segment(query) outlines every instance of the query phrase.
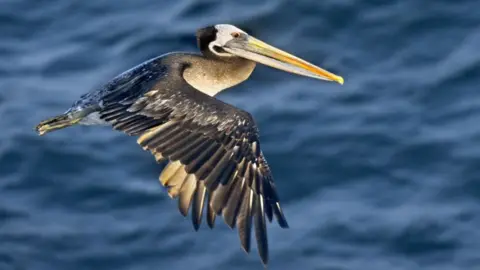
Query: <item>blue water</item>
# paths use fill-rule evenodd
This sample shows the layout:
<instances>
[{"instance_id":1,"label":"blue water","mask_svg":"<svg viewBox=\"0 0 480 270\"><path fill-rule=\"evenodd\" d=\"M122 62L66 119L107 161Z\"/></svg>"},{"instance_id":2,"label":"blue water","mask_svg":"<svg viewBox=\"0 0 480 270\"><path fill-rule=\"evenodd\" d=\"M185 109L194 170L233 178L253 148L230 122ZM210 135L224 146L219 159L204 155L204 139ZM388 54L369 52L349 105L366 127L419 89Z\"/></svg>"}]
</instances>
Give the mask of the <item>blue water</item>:
<instances>
[{"instance_id":1,"label":"blue water","mask_svg":"<svg viewBox=\"0 0 480 270\"><path fill-rule=\"evenodd\" d=\"M292 75L264 67L257 68L249 81L221 94L219 98L252 113L260 128L263 150L272 168L290 229L281 229L275 224L269 225L271 259L268 269L346 269L351 270L480 269L480 2L475 0L453 1L425 1L417 0L373 1L332 0L278 1L149 0L117 1L3 0L0 7L0 270L95 269L135 270L150 269L263 269L255 249L248 256L241 250L237 234L219 221L213 231L204 225L195 233L189 220L179 214L176 201L171 200L157 180L161 167L129 137L105 127L75 127L40 137L32 130L39 120L64 111L79 96L125 70L152 57L171 51L196 51L194 30L214 23L232 23L247 29L258 38L304 58L345 77L345 86Z\"/></svg>"}]
</instances>

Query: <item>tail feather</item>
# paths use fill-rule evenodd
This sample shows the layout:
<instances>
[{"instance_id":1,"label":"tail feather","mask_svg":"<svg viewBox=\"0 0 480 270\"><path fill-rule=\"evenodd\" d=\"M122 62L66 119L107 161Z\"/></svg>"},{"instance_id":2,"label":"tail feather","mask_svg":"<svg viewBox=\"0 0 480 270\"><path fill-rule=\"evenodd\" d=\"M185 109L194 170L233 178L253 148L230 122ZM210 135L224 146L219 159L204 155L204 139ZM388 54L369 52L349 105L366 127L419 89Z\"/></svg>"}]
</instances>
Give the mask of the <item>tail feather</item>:
<instances>
[{"instance_id":1,"label":"tail feather","mask_svg":"<svg viewBox=\"0 0 480 270\"><path fill-rule=\"evenodd\" d=\"M36 127L35 129L37 133L41 136L52 131L65 128L76 124L82 119L80 118L73 118L69 115L67 114L63 114L45 120L40 122Z\"/></svg>"}]
</instances>

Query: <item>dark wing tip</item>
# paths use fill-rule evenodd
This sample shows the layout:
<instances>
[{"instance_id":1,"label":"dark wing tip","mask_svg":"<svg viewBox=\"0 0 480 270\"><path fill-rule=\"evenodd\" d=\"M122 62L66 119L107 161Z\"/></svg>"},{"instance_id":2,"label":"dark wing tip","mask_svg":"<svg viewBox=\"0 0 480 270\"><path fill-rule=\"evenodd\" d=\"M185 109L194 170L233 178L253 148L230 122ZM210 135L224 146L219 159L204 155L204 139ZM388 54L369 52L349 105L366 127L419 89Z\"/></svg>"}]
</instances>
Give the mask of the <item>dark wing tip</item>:
<instances>
[{"instance_id":1,"label":"dark wing tip","mask_svg":"<svg viewBox=\"0 0 480 270\"><path fill-rule=\"evenodd\" d=\"M216 214L211 205L212 193L210 193L208 197L207 210L207 223L209 227L209 228L213 229L215 226L215 224Z\"/></svg>"},{"instance_id":2,"label":"dark wing tip","mask_svg":"<svg viewBox=\"0 0 480 270\"><path fill-rule=\"evenodd\" d=\"M268 241L266 223L265 219L264 202L262 195L257 195L255 201L254 221L258 252L264 265L268 265L269 254Z\"/></svg>"},{"instance_id":3,"label":"dark wing tip","mask_svg":"<svg viewBox=\"0 0 480 270\"><path fill-rule=\"evenodd\" d=\"M204 181L197 181L197 187L194 196L192 208L192 224L196 232L197 231L199 230L202 218L203 212L204 200L205 202L206 189L204 183Z\"/></svg>"},{"instance_id":4,"label":"dark wing tip","mask_svg":"<svg viewBox=\"0 0 480 270\"><path fill-rule=\"evenodd\" d=\"M281 208L279 203L277 201L273 207L273 212L277 220L277 222L281 228L289 228L288 222L287 221L284 215L282 208Z\"/></svg>"},{"instance_id":5,"label":"dark wing tip","mask_svg":"<svg viewBox=\"0 0 480 270\"><path fill-rule=\"evenodd\" d=\"M252 214L253 192L252 190L247 190L244 195L237 219L237 227L240 240L242 248L246 253L250 253L251 241Z\"/></svg>"}]
</instances>

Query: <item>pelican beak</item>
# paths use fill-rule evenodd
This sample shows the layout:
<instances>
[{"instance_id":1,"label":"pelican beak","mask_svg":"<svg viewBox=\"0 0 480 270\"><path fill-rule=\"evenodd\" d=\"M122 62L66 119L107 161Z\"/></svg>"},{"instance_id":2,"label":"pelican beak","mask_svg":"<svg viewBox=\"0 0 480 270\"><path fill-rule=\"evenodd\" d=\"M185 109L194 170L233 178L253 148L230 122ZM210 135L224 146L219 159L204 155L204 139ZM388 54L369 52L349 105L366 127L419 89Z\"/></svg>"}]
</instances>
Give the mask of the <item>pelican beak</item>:
<instances>
[{"instance_id":1,"label":"pelican beak","mask_svg":"<svg viewBox=\"0 0 480 270\"><path fill-rule=\"evenodd\" d=\"M342 77L314 65L306 61L288 53L265 43L253 37L246 35L246 36L233 39L226 44L222 48L226 51L237 56L241 57L266 65L295 74L301 75L323 80L339 82L338 83L343 85L344 81Z\"/></svg>"}]
</instances>

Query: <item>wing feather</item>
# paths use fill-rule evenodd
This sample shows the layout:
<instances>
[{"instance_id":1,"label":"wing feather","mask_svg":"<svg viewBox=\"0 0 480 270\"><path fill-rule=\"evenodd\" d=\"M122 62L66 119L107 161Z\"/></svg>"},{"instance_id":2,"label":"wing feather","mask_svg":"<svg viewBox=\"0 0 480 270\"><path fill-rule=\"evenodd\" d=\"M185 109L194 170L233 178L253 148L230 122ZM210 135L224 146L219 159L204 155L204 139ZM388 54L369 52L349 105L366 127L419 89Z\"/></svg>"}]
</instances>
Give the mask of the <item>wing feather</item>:
<instances>
[{"instance_id":1,"label":"wing feather","mask_svg":"<svg viewBox=\"0 0 480 270\"><path fill-rule=\"evenodd\" d=\"M198 231L202 220L203 210L205 206L207 224L212 229L217 215L222 215L226 224L232 228L237 227L241 245L246 252L250 251L250 238L253 225L259 254L264 264L268 263L268 243L266 225L266 218L271 222L274 216L281 227L287 228L288 224L281 209L270 169L261 151L258 130L252 117L248 113L195 90L184 81L178 78L172 81L160 80L155 84L148 84L151 88L135 98L127 95L112 92L103 99L103 108L99 113L101 118L111 124L114 129L122 131L127 134L139 136L137 142L142 148L151 152L159 162L166 159L170 161L160 175L160 182L168 188L168 194L173 198L179 197L178 208L182 215L186 216L191 208L192 227Z\"/></svg>"}]
</instances>

